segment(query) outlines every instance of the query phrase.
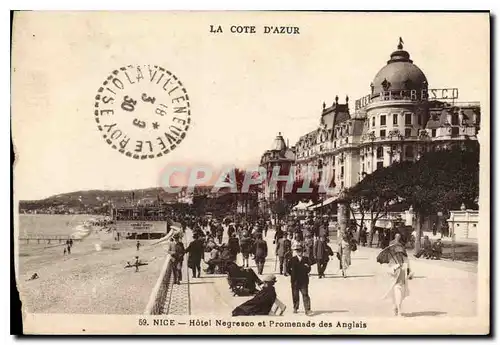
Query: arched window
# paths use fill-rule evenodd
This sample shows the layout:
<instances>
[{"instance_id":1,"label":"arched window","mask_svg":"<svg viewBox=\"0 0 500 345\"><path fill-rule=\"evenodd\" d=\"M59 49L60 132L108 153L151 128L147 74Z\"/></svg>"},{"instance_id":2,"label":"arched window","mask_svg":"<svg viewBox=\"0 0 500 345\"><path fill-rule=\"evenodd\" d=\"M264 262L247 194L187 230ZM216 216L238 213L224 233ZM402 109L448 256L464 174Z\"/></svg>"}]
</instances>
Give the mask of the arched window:
<instances>
[{"instance_id":1,"label":"arched window","mask_svg":"<svg viewBox=\"0 0 500 345\"><path fill-rule=\"evenodd\" d=\"M381 147L377 147L377 151L376 152L377 158L383 158L383 148Z\"/></svg>"}]
</instances>

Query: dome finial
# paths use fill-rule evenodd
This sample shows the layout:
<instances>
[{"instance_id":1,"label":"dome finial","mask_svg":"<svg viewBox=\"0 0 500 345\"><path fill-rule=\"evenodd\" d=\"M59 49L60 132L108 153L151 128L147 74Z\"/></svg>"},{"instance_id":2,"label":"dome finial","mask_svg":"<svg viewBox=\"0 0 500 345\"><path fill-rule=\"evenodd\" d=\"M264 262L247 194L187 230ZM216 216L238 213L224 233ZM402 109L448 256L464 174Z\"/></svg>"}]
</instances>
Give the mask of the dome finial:
<instances>
[{"instance_id":1,"label":"dome finial","mask_svg":"<svg viewBox=\"0 0 500 345\"><path fill-rule=\"evenodd\" d=\"M399 37L399 42L397 48L397 49L401 50L403 49L403 45L404 43L402 37Z\"/></svg>"}]
</instances>

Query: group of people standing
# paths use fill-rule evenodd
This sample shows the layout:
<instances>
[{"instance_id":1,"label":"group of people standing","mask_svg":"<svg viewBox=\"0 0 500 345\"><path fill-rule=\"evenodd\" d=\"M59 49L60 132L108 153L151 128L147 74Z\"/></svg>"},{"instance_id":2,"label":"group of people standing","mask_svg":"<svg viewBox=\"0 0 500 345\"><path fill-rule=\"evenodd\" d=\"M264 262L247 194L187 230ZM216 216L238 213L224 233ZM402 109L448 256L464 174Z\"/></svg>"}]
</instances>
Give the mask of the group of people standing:
<instances>
[{"instance_id":1,"label":"group of people standing","mask_svg":"<svg viewBox=\"0 0 500 345\"><path fill-rule=\"evenodd\" d=\"M235 309L232 315L267 315L276 299L275 285L277 281L276 275L272 274L262 277L266 260L270 252L265 239L269 225L263 218L252 221L228 219L219 220L200 218L187 221L191 229L193 239L185 249L180 236L174 236L169 248L173 263L174 283L179 284L182 279L181 271L183 256L188 253L188 266L191 270L193 278L199 278L201 274L201 260L206 262L208 268L204 271L209 274L218 272L246 278L248 287L255 296ZM276 260L275 272L289 278L292 295L293 312L298 313L301 295L306 315L312 315L309 291L310 274L313 266L317 265L317 277L323 279L331 257L337 257L343 278L347 276L346 272L351 264L351 253L358 248L351 231L347 230L332 249L329 238L328 223L317 218L310 217L301 223L297 218L277 225L274 239ZM396 315L401 315L401 301L408 295L409 263L404 246L401 246L405 252L394 256L389 265L393 279L390 292L386 296L392 296ZM249 261L252 256L255 263L257 274L251 269ZM388 246L401 242L401 236L397 236ZM240 252L242 259L241 267L236 261ZM224 233L227 233L227 241L223 243ZM205 261L205 253L208 253L209 259Z\"/></svg>"}]
</instances>

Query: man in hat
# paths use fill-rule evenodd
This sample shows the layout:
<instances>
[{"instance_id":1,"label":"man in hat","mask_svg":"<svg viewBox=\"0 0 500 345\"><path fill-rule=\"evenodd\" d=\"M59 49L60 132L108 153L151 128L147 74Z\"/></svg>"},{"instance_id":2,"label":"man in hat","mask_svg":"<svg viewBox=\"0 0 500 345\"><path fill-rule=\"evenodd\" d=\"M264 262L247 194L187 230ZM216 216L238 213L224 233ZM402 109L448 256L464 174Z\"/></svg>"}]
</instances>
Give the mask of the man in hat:
<instances>
[{"instance_id":1,"label":"man in hat","mask_svg":"<svg viewBox=\"0 0 500 345\"><path fill-rule=\"evenodd\" d=\"M312 314L310 298L308 293L309 273L311 269L309 261L307 258L303 257L303 247L300 243L292 247L292 248L296 254L290 260L288 271L291 277L291 284L293 304L294 313L298 313L299 303L299 292L301 292L306 315L310 316Z\"/></svg>"},{"instance_id":2,"label":"man in hat","mask_svg":"<svg viewBox=\"0 0 500 345\"><path fill-rule=\"evenodd\" d=\"M263 285L262 289L251 299L242 304L234 309L231 316L244 316L265 315L269 315L272 307L276 300L277 295L274 286L277 280L275 276L271 274L267 276L262 279Z\"/></svg>"},{"instance_id":3,"label":"man in hat","mask_svg":"<svg viewBox=\"0 0 500 345\"><path fill-rule=\"evenodd\" d=\"M268 254L267 242L262 239L262 234L257 234L257 238L254 243L253 254L254 252L254 259L256 263L258 271L258 274L263 274L263 270L265 263L266 258Z\"/></svg>"},{"instance_id":4,"label":"man in hat","mask_svg":"<svg viewBox=\"0 0 500 345\"><path fill-rule=\"evenodd\" d=\"M171 255L174 283L179 285L182 278L182 266L183 258L185 251L184 245L181 241L181 237L177 234L176 234L173 241L170 244L168 253Z\"/></svg>"},{"instance_id":5,"label":"man in hat","mask_svg":"<svg viewBox=\"0 0 500 345\"><path fill-rule=\"evenodd\" d=\"M286 264L289 259L291 256L291 241L292 235L289 235L290 238L284 237L279 238L277 242L276 251L276 256L277 254L279 260L279 264L280 274L284 274L287 275L287 266Z\"/></svg>"},{"instance_id":6,"label":"man in hat","mask_svg":"<svg viewBox=\"0 0 500 345\"><path fill-rule=\"evenodd\" d=\"M185 251L188 253L188 267L191 268L193 274L193 278L200 278L201 270L201 260L204 254L204 245L203 241L199 237L199 233L195 232L193 235L193 240L188 246Z\"/></svg>"},{"instance_id":7,"label":"man in hat","mask_svg":"<svg viewBox=\"0 0 500 345\"><path fill-rule=\"evenodd\" d=\"M240 249L242 254L243 262L243 266L247 267L248 269L249 265L249 257L253 243L247 231L243 231L240 240Z\"/></svg>"}]
</instances>

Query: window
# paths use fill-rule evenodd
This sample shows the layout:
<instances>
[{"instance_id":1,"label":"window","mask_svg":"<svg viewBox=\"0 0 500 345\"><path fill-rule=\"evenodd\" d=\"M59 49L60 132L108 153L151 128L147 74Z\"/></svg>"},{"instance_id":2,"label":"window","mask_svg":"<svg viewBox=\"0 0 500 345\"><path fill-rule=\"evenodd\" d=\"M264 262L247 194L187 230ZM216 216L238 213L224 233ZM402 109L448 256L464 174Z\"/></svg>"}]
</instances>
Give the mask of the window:
<instances>
[{"instance_id":1,"label":"window","mask_svg":"<svg viewBox=\"0 0 500 345\"><path fill-rule=\"evenodd\" d=\"M341 178L345 177L344 176L344 166L341 166Z\"/></svg>"},{"instance_id":2,"label":"window","mask_svg":"<svg viewBox=\"0 0 500 345\"><path fill-rule=\"evenodd\" d=\"M380 118L380 125L382 126L386 126L386 115L381 115Z\"/></svg>"},{"instance_id":3,"label":"window","mask_svg":"<svg viewBox=\"0 0 500 345\"><path fill-rule=\"evenodd\" d=\"M337 145L337 141L335 139L334 143L334 147L335 149Z\"/></svg>"},{"instance_id":4,"label":"window","mask_svg":"<svg viewBox=\"0 0 500 345\"><path fill-rule=\"evenodd\" d=\"M459 128L457 127L452 127L451 134L452 137L457 137L459 134Z\"/></svg>"},{"instance_id":5,"label":"window","mask_svg":"<svg viewBox=\"0 0 500 345\"><path fill-rule=\"evenodd\" d=\"M362 173L365 172L365 166L363 162L362 167Z\"/></svg>"},{"instance_id":6,"label":"window","mask_svg":"<svg viewBox=\"0 0 500 345\"><path fill-rule=\"evenodd\" d=\"M454 125L459 125L459 119L458 114L452 114L451 120L451 124Z\"/></svg>"},{"instance_id":7,"label":"window","mask_svg":"<svg viewBox=\"0 0 500 345\"><path fill-rule=\"evenodd\" d=\"M421 114L419 114L417 119L418 121L418 125L421 125L422 123L422 118Z\"/></svg>"},{"instance_id":8,"label":"window","mask_svg":"<svg viewBox=\"0 0 500 345\"><path fill-rule=\"evenodd\" d=\"M383 149L382 147L378 147L376 152L377 158L383 158Z\"/></svg>"},{"instance_id":9,"label":"window","mask_svg":"<svg viewBox=\"0 0 500 345\"><path fill-rule=\"evenodd\" d=\"M377 169L383 168L384 164L382 161L378 161L380 162L377 162Z\"/></svg>"},{"instance_id":10,"label":"window","mask_svg":"<svg viewBox=\"0 0 500 345\"><path fill-rule=\"evenodd\" d=\"M405 156L409 158L413 158L413 146L408 146L406 147Z\"/></svg>"},{"instance_id":11,"label":"window","mask_svg":"<svg viewBox=\"0 0 500 345\"><path fill-rule=\"evenodd\" d=\"M406 128L405 131L405 137L411 137L411 130L410 128Z\"/></svg>"},{"instance_id":12,"label":"window","mask_svg":"<svg viewBox=\"0 0 500 345\"><path fill-rule=\"evenodd\" d=\"M397 125L398 123L398 114L394 114L392 115L393 117L393 125Z\"/></svg>"},{"instance_id":13,"label":"window","mask_svg":"<svg viewBox=\"0 0 500 345\"><path fill-rule=\"evenodd\" d=\"M432 137L436 137L436 129L432 129L431 131L431 135Z\"/></svg>"},{"instance_id":14,"label":"window","mask_svg":"<svg viewBox=\"0 0 500 345\"><path fill-rule=\"evenodd\" d=\"M375 125L375 115L372 119L372 127L376 126Z\"/></svg>"},{"instance_id":15,"label":"window","mask_svg":"<svg viewBox=\"0 0 500 345\"><path fill-rule=\"evenodd\" d=\"M386 130L380 130L380 136L381 138L385 138L386 136Z\"/></svg>"},{"instance_id":16,"label":"window","mask_svg":"<svg viewBox=\"0 0 500 345\"><path fill-rule=\"evenodd\" d=\"M405 125L411 125L412 123L412 114L410 113L406 113L405 116Z\"/></svg>"}]
</instances>

